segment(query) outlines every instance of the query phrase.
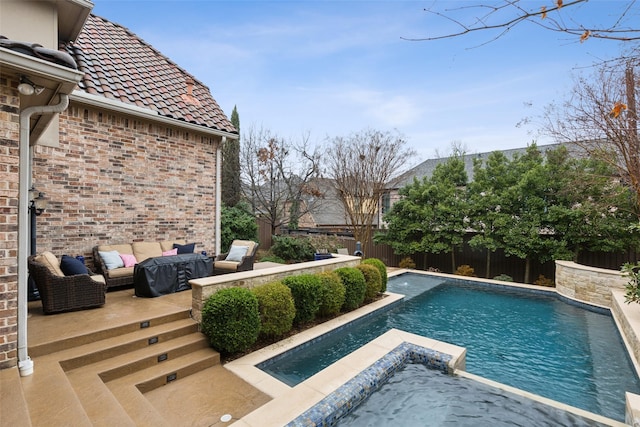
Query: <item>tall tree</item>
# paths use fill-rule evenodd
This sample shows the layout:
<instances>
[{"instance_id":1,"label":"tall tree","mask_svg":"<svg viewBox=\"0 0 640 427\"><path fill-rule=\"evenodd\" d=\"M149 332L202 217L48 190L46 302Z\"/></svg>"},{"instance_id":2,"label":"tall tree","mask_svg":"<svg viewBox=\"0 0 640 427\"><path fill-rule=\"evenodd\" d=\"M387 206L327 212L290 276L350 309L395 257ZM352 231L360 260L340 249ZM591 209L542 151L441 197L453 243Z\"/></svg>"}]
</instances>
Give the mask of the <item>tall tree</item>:
<instances>
[{"instance_id":1,"label":"tall tree","mask_svg":"<svg viewBox=\"0 0 640 427\"><path fill-rule=\"evenodd\" d=\"M504 245L504 250L507 255L513 256L525 260L524 283L531 283L531 261L536 260L543 262L550 261L558 250L559 244L552 235L547 214L548 210L548 191L549 179L542 155L534 143L527 148L525 155L515 156L510 163L508 173L513 174L515 185L509 187L502 197L501 214L495 223L498 237Z\"/></svg>"},{"instance_id":2,"label":"tall tree","mask_svg":"<svg viewBox=\"0 0 640 427\"><path fill-rule=\"evenodd\" d=\"M506 214L502 207L506 191L515 184L517 177L509 172L509 161L503 152L497 151L489 154L485 166L479 159L474 159L474 180L469 185L469 193L471 228L475 233L469 242L470 247L486 250L486 278L491 278L491 254L505 245L500 238L497 227L502 216Z\"/></svg>"},{"instance_id":3,"label":"tall tree","mask_svg":"<svg viewBox=\"0 0 640 427\"><path fill-rule=\"evenodd\" d=\"M633 208L633 199L627 187L621 185L615 178L615 169L603 161L592 158L577 158L568 156L567 147L561 147L547 152L547 166L549 173L548 211L550 224L554 237L562 243L554 257L558 259L570 259L576 262L581 251L604 252L624 251L629 248L637 237L630 229L630 225L637 221Z\"/></svg>"},{"instance_id":4,"label":"tall tree","mask_svg":"<svg viewBox=\"0 0 640 427\"><path fill-rule=\"evenodd\" d=\"M569 99L560 106L550 104L545 114L545 131L559 142L567 142L576 144L591 156L607 163L617 171L622 181L633 190L638 215L640 213L640 151L640 139L638 135L638 102L640 98L636 94L638 87L633 69L630 65L621 70L603 66L591 77L582 76L578 77Z\"/></svg>"},{"instance_id":5,"label":"tall tree","mask_svg":"<svg viewBox=\"0 0 640 427\"><path fill-rule=\"evenodd\" d=\"M353 134L348 137L336 137L330 140L324 156L328 177L333 180L339 198L344 206L348 221L356 240L361 242L364 247L371 241L374 221L377 217L380 206L380 201L386 189L385 185L392 179L399 175L407 165L414 152L406 147L406 141L398 134L368 129Z\"/></svg>"},{"instance_id":6,"label":"tall tree","mask_svg":"<svg viewBox=\"0 0 640 427\"><path fill-rule=\"evenodd\" d=\"M223 145L222 150L222 200L223 204L229 207L235 206L240 200L241 191L240 190L240 162L239 158L240 148L240 121L236 106L234 106L230 119L235 128L238 132L239 136L238 140L227 139Z\"/></svg>"},{"instance_id":7,"label":"tall tree","mask_svg":"<svg viewBox=\"0 0 640 427\"><path fill-rule=\"evenodd\" d=\"M431 177L425 177L420 181L416 179L410 184L400 190L401 199L393 205L391 209L383 218L387 223L387 230L376 234L375 241L391 245L395 252L401 254L428 253L450 253L452 272L456 269L455 249L463 244L468 225L468 207L466 195L467 176L462 153L457 152L445 162L437 165Z\"/></svg>"},{"instance_id":8,"label":"tall tree","mask_svg":"<svg viewBox=\"0 0 640 427\"><path fill-rule=\"evenodd\" d=\"M262 128L252 128L243 135L240 157L243 194L250 203L255 214L269 221L272 236L281 225L295 224L304 215L315 208L314 204L320 203L323 196L313 182L320 172L320 155L317 149L311 150L307 135L300 142L294 143L281 138Z\"/></svg>"}]
</instances>

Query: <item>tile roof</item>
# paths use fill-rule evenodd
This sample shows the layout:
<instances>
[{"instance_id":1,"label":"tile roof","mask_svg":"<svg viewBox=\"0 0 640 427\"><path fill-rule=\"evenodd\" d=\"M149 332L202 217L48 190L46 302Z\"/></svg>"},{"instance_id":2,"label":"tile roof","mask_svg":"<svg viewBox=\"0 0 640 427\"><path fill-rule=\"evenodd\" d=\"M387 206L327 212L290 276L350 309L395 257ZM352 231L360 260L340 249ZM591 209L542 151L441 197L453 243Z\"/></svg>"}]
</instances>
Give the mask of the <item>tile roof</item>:
<instances>
[{"instance_id":1,"label":"tile roof","mask_svg":"<svg viewBox=\"0 0 640 427\"><path fill-rule=\"evenodd\" d=\"M79 71L86 73L78 87L90 94L157 111L160 115L217 130L238 133L212 96L209 88L126 28L91 13L76 41L63 47L75 59Z\"/></svg>"}]
</instances>

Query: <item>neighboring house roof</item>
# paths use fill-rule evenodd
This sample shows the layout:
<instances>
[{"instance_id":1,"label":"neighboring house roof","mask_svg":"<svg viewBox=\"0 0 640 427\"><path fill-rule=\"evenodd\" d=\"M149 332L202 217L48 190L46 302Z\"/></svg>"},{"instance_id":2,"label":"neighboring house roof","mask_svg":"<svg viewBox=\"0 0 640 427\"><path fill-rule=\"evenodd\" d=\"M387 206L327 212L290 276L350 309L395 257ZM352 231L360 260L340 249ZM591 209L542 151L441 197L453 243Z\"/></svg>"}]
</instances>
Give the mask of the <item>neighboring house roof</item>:
<instances>
[{"instance_id":1,"label":"neighboring house roof","mask_svg":"<svg viewBox=\"0 0 640 427\"><path fill-rule=\"evenodd\" d=\"M79 84L79 89L93 95L156 111L162 116L226 132L238 133L212 96L209 88L126 28L95 15L90 14L76 41L66 44L63 48L76 60L78 70L86 74Z\"/></svg>"},{"instance_id":2,"label":"neighboring house roof","mask_svg":"<svg viewBox=\"0 0 640 427\"><path fill-rule=\"evenodd\" d=\"M437 165L448 161L450 157L442 157L444 158L429 159L421 163L403 174L385 186L389 189L396 189L401 188L413 182L414 177L420 180L424 177L431 177ZM473 163L474 159L480 159L486 164L487 159L492 152L484 152L486 153L469 154L465 154L463 159L465 164L465 170L469 181L473 181ZM508 159L512 159L516 155L524 155L527 149L528 148L520 148L504 150L493 150L502 152ZM541 153L558 148L568 144L557 143L559 144L541 145L537 146Z\"/></svg>"}]
</instances>

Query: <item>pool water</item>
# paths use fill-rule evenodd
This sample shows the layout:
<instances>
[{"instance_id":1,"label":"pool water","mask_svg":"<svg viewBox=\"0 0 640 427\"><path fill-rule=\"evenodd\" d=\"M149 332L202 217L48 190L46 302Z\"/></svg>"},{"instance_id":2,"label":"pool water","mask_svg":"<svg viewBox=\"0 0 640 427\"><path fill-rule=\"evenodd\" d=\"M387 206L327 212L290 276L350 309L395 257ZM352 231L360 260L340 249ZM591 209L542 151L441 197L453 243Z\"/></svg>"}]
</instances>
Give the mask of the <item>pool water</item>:
<instances>
[{"instance_id":1,"label":"pool water","mask_svg":"<svg viewBox=\"0 0 640 427\"><path fill-rule=\"evenodd\" d=\"M625 391L640 393L640 383L626 352L611 316L605 313L591 311L562 301L553 295L483 285L457 280L443 283L442 279L416 274L404 274L390 279L388 286L389 291L411 295L402 303L390 310L357 322L310 345L258 366L263 370L292 386L301 382L390 329L395 328L467 348L466 370L471 373L617 420L624 420L625 406Z\"/></svg>"},{"instance_id":2,"label":"pool water","mask_svg":"<svg viewBox=\"0 0 640 427\"><path fill-rule=\"evenodd\" d=\"M572 426L577 427L602 425L579 416L467 378L443 374L422 364L410 363L398 371L371 396L338 422L339 427L395 425L400 426L440 426L473 427L489 425L493 427L508 426Z\"/></svg>"}]
</instances>

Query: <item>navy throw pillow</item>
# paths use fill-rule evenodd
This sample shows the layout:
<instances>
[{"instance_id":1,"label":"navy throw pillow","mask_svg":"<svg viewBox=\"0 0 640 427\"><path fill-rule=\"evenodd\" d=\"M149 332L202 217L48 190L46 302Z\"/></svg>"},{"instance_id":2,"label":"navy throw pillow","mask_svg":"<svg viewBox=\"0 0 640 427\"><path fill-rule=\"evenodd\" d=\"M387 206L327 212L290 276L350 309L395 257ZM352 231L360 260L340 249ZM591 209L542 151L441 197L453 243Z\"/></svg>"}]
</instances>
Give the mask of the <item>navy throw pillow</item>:
<instances>
[{"instance_id":1,"label":"navy throw pillow","mask_svg":"<svg viewBox=\"0 0 640 427\"><path fill-rule=\"evenodd\" d=\"M65 275L65 276L69 276L81 274L88 274L89 272L86 266L80 261L72 257L67 255L63 255L61 259L60 268Z\"/></svg>"},{"instance_id":2,"label":"navy throw pillow","mask_svg":"<svg viewBox=\"0 0 640 427\"><path fill-rule=\"evenodd\" d=\"M175 243L174 242L173 247L174 249L178 249L178 254L183 254L194 253L195 247L195 243L185 244L187 245L182 245Z\"/></svg>"}]
</instances>

